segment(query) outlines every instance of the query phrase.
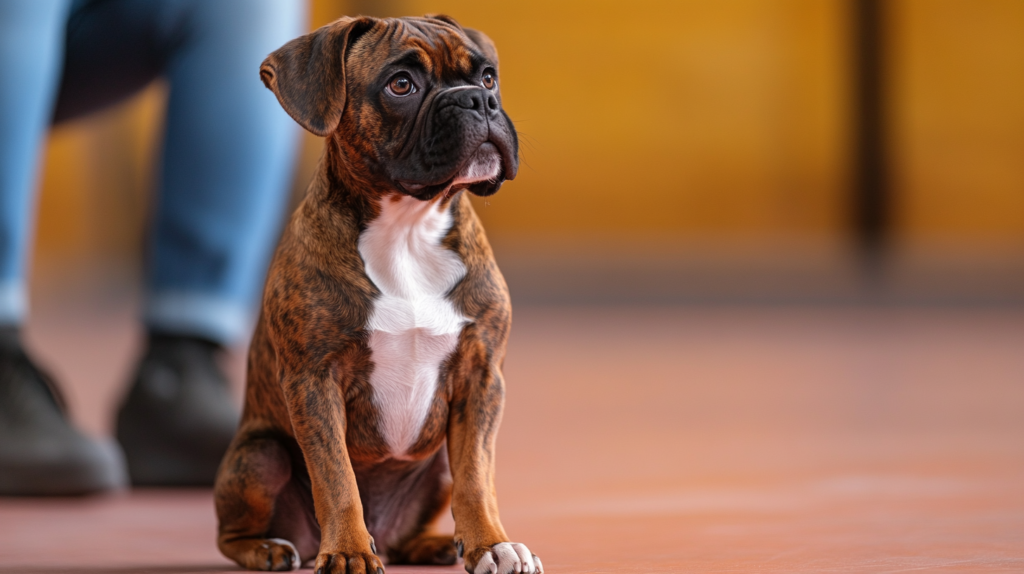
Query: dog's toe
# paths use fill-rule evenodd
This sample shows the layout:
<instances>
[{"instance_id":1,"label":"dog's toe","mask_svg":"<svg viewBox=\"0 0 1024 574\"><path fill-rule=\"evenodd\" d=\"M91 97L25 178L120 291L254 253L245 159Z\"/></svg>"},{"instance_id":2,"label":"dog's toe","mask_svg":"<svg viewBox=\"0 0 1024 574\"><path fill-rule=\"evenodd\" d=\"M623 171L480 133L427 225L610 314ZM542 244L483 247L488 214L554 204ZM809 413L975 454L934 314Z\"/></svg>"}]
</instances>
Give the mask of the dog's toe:
<instances>
[{"instance_id":1,"label":"dog's toe","mask_svg":"<svg viewBox=\"0 0 1024 574\"><path fill-rule=\"evenodd\" d=\"M265 570L270 571L291 571L298 570L301 565L301 561L298 553L294 545L287 540L275 538L273 539L268 539L261 544L261 549L265 550L266 554L266 565Z\"/></svg>"},{"instance_id":2,"label":"dog's toe","mask_svg":"<svg viewBox=\"0 0 1024 574\"><path fill-rule=\"evenodd\" d=\"M467 570L473 574L539 574L543 572L540 561L524 544L506 542L495 545L484 551L471 571L467 563Z\"/></svg>"}]
</instances>

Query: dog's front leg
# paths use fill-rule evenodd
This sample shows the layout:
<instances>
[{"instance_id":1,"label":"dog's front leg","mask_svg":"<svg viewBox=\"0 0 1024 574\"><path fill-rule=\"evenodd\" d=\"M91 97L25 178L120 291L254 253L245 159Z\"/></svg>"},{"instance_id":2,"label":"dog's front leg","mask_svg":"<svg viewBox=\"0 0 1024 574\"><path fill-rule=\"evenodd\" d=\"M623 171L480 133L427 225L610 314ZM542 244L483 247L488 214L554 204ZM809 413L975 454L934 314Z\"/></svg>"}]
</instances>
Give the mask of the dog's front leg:
<instances>
[{"instance_id":1,"label":"dog's front leg","mask_svg":"<svg viewBox=\"0 0 1024 574\"><path fill-rule=\"evenodd\" d=\"M494 482L495 472L495 443L503 407L504 383L499 366L494 365L471 374L463 385L458 385L452 401L448 433L449 456L453 481L452 510L456 526L455 541L460 554L464 554L465 568L471 574L502 574L510 572L534 573L543 571L540 560L523 544L510 542L500 522Z\"/></svg>"},{"instance_id":2,"label":"dog's front leg","mask_svg":"<svg viewBox=\"0 0 1024 574\"><path fill-rule=\"evenodd\" d=\"M381 561L375 554L372 539L365 525L354 472L349 457L346 442L346 416L342 390L331 375L332 369L327 364L315 369L284 376L282 383L295 435L303 454L309 474L316 516L321 528L321 543L315 566L316 574L380 574L384 571Z\"/></svg>"}]
</instances>

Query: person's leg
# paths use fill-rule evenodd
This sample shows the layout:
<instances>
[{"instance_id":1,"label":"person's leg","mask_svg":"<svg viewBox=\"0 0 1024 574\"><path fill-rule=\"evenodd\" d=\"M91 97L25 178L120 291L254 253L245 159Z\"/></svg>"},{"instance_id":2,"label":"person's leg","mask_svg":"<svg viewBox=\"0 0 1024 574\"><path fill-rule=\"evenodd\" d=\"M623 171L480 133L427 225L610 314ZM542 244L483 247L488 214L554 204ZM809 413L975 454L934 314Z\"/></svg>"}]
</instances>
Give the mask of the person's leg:
<instances>
[{"instance_id":1,"label":"person's leg","mask_svg":"<svg viewBox=\"0 0 1024 574\"><path fill-rule=\"evenodd\" d=\"M292 0L80 0L68 26L69 47L54 121L76 117L115 103L139 91L159 75L167 78L170 88L160 175L150 241L145 322L153 331L199 337L224 345L238 342L246 333L267 263L283 217L300 131L259 79L259 65L269 53L305 31L305 2Z\"/></svg>"},{"instance_id":2,"label":"person's leg","mask_svg":"<svg viewBox=\"0 0 1024 574\"><path fill-rule=\"evenodd\" d=\"M50 379L29 359L21 345L20 328L26 313L26 260L33 218L34 187L42 144L53 112L65 41L65 27L71 4L68 0L10 0L0 3L0 67L5 75L0 85L0 494L77 494L118 487L125 483L124 461L115 444L88 439L68 423L59 394Z\"/></svg>"},{"instance_id":3,"label":"person's leg","mask_svg":"<svg viewBox=\"0 0 1024 574\"><path fill-rule=\"evenodd\" d=\"M170 88L161 171L149 252L148 291L144 318L150 333L150 344L132 388L118 415L117 435L125 449L135 484L212 484L217 467L237 427L237 407L227 399L223 377L212 357L218 346L238 343L247 333L257 294L261 291L266 266L283 218L299 130L260 81L258 69L266 55L305 29L304 3L288 0L180 0L162 14L161 22L172 23L179 40L168 55L165 72ZM160 372L176 372L179 391L172 402L162 397Z\"/></svg>"},{"instance_id":4,"label":"person's leg","mask_svg":"<svg viewBox=\"0 0 1024 574\"><path fill-rule=\"evenodd\" d=\"M167 78L170 88L162 160L149 252L145 321L151 335L130 390L118 413L117 430L134 484L161 485L212 484L216 468L235 431L238 415L216 356L222 346L236 342L245 332L254 297L261 287L263 270L283 215L298 131L259 80L259 65L268 53L304 30L304 2L283 0L93 0L75 12L68 26L69 50L55 120L70 118L104 107L137 91L158 75Z\"/></svg>"},{"instance_id":5,"label":"person's leg","mask_svg":"<svg viewBox=\"0 0 1024 574\"><path fill-rule=\"evenodd\" d=\"M236 343L247 334L256 300L262 288L264 272L285 215L290 178L300 130L280 107L272 93L264 88L258 74L262 60L272 51L305 31L303 3L292 0L193 0L189 9L187 41L169 62L170 97L159 195L151 246L146 322L152 330L200 336L222 344Z\"/></svg>"},{"instance_id":6,"label":"person's leg","mask_svg":"<svg viewBox=\"0 0 1024 574\"><path fill-rule=\"evenodd\" d=\"M27 307L25 289L26 263L32 228L36 179L40 156L52 113L63 55L65 23L69 12L70 0L23 0L0 3L0 66L5 77L0 84L0 325L19 325L23 322Z\"/></svg>"}]
</instances>

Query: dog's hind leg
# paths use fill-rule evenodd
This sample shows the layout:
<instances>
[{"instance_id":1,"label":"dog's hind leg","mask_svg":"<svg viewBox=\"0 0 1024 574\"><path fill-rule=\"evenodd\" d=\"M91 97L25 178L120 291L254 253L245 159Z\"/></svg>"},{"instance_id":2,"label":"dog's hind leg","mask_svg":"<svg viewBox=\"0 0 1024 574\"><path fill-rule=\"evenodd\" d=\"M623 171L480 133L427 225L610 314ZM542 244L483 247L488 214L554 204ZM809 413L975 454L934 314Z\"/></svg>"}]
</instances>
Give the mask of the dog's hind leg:
<instances>
[{"instance_id":1,"label":"dog's hind leg","mask_svg":"<svg viewBox=\"0 0 1024 574\"><path fill-rule=\"evenodd\" d=\"M234 440L221 464L215 486L215 505L219 522L218 547L225 556L247 569L280 571L297 570L302 563L294 542L270 536L279 495L292 478L292 463L287 449L277 437L241 432Z\"/></svg>"}]
</instances>

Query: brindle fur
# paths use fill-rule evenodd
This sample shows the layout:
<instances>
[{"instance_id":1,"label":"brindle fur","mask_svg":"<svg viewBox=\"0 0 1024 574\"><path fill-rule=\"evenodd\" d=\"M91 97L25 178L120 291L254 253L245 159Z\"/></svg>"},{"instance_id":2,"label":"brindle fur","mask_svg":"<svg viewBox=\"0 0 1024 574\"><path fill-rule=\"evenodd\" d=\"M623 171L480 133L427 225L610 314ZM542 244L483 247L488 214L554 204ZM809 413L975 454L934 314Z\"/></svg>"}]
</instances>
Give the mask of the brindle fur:
<instances>
[{"instance_id":1,"label":"brindle fur","mask_svg":"<svg viewBox=\"0 0 1024 574\"><path fill-rule=\"evenodd\" d=\"M326 136L324 157L308 192L287 226L268 274L261 313L250 348L244 412L241 426L219 470L215 493L221 552L248 569L275 570L298 568L284 539L294 544L302 563L315 558L318 572L373 572L383 568L378 553L391 563L454 564L458 545L470 572L490 546L509 541L499 521L494 482L495 439L502 412L504 389L502 366L511 317L509 295L477 216L460 188L425 198L452 212L454 224L442 242L465 262L466 274L448 296L469 322L461 331L456 349L443 366L434 400L418 440L400 460L393 458L383 437L369 379L374 366L365 329L374 299L381 294L367 276L356 244L360 234L380 212L381 202L394 200L401 191L381 164L400 153L383 142L407 141L422 122L390 122L372 97L381 65L399 49L416 48L437 80L469 75L485 61L498 68L493 44L479 32L464 30L447 17L415 19L343 19L282 47L266 60L260 74L290 114L310 131ZM436 534L434 524L450 501L456 525L455 537ZM505 142L505 178L514 177L516 168L514 129L508 121L511 142Z\"/></svg>"}]
</instances>

